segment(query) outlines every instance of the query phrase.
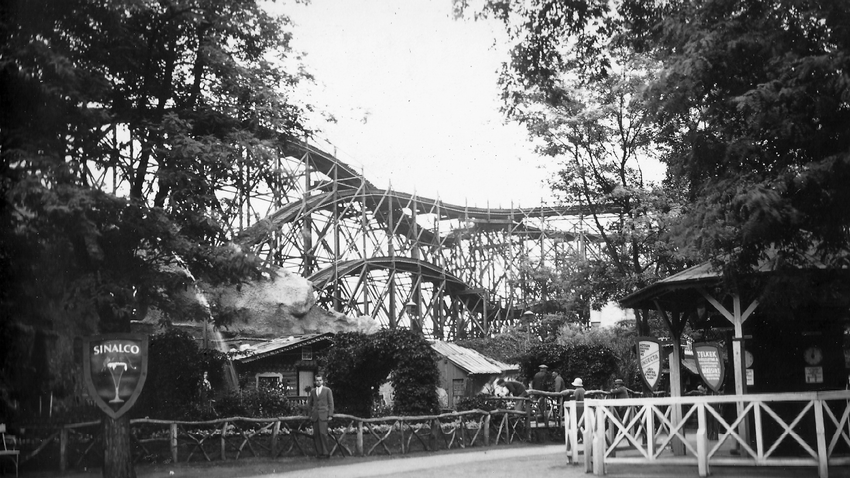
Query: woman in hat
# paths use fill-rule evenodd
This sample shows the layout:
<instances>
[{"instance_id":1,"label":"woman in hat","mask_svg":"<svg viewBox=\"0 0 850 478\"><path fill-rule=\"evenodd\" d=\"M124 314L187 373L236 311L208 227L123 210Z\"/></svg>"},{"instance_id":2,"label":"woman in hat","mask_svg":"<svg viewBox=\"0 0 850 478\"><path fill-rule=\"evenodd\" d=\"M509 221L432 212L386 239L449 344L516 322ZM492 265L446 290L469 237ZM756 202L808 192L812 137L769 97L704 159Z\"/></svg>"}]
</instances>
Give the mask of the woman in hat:
<instances>
[{"instance_id":1,"label":"woman in hat","mask_svg":"<svg viewBox=\"0 0 850 478\"><path fill-rule=\"evenodd\" d=\"M572 392L572 398L576 403L576 411L577 423L582 424L584 419L583 416L584 408L583 403L585 395L586 390L583 386L583 382L581 378L575 378L571 385L576 388ZM578 441L583 441L583 435L581 435Z\"/></svg>"}]
</instances>

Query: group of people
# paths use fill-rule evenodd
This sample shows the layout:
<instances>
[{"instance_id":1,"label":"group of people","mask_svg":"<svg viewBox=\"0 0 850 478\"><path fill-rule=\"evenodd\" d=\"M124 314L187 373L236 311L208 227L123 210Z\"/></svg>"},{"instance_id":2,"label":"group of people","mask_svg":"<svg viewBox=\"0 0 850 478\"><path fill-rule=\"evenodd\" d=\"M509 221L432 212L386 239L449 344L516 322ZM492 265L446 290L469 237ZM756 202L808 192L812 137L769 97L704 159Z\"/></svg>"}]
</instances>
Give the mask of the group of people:
<instances>
[{"instance_id":1,"label":"group of people","mask_svg":"<svg viewBox=\"0 0 850 478\"><path fill-rule=\"evenodd\" d=\"M557 393L566 396L570 396L572 401L583 402L587 392L583 385L583 380L579 377L575 378L570 385L575 388L568 388L564 379L557 371L549 371L547 365L541 364L538 370L527 387L522 383L514 380L499 379L495 382L494 395L504 397L510 396L515 397L527 397L535 391L544 391ZM618 378L614 382L613 388L609 391L600 390L595 392L615 399L628 398L633 394L640 394L626 387L624 381ZM542 418L546 411L548 398L544 395L540 395L536 400L538 413L538 418ZM515 410L524 410L524 401L516 401Z\"/></svg>"},{"instance_id":2,"label":"group of people","mask_svg":"<svg viewBox=\"0 0 850 478\"><path fill-rule=\"evenodd\" d=\"M586 392L581 378L575 378L570 385L576 388L568 389L564 378L556 371L549 372L547 365L541 364L538 371L532 379L528 387L517 381L500 378L495 382L494 395L504 397L510 396L517 397L528 397L530 391L545 391L558 393L564 395L570 395L572 399L579 402L583 401ZM546 407L547 397L541 394L537 400L538 410L541 418ZM524 410L524 401L516 401L515 409L520 411Z\"/></svg>"}]
</instances>

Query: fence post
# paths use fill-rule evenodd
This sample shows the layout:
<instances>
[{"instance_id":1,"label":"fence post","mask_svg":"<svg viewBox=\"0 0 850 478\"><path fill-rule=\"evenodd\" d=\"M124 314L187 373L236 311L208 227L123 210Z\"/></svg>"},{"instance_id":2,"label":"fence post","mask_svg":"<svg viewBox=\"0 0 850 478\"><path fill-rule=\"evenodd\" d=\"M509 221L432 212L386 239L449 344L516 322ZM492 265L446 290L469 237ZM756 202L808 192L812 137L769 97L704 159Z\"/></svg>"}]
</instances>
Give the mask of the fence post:
<instances>
[{"instance_id":1,"label":"fence post","mask_svg":"<svg viewBox=\"0 0 850 478\"><path fill-rule=\"evenodd\" d=\"M484 417L484 441L485 447L490 447L490 427L491 415L488 411Z\"/></svg>"},{"instance_id":2,"label":"fence post","mask_svg":"<svg viewBox=\"0 0 850 478\"><path fill-rule=\"evenodd\" d=\"M225 421L222 426L221 433L221 439L220 443L221 453L221 460L224 461L226 460L226 431L229 422Z\"/></svg>"},{"instance_id":3,"label":"fence post","mask_svg":"<svg viewBox=\"0 0 850 478\"><path fill-rule=\"evenodd\" d=\"M817 456L818 454L818 476L821 478L828 478L828 452L826 443L826 439L823 408L824 404L824 400L820 399L814 399L814 408L816 424Z\"/></svg>"},{"instance_id":4,"label":"fence post","mask_svg":"<svg viewBox=\"0 0 850 478\"><path fill-rule=\"evenodd\" d=\"M356 449L358 456L364 456L363 433L363 422L360 418L357 422Z\"/></svg>"},{"instance_id":5,"label":"fence post","mask_svg":"<svg viewBox=\"0 0 850 478\"><path fill-rule=\"evenodd\" d=\"M584 405L582 417L578 417L578 402L572 402L575 409L574 416L576 416L576 425L577 427L580 419L583 424L583 429L578 429L576 433L581 432L584 449L585 473L593 472L593 460L596 458L593 454L593 447L595 435L593 423L595 419L593 411L596 409Z\"/></svg>"},{"instance_id":6,"label":"fence post","mask_svg":"<svg viewBox=\"0 0 850 478\"><path fill-rule=\"evenodd\" d=\"M60 473L65 473L67 468L67 446L69 433L68 429L63 426L60 431L60 459L59 463L60 469Z\"/></svg>"},{"instance_id":7,"label":"fence post","mask_svg":"<svg viewBox=\"0 0 850 478\"><path fill-rule=\"evenodd\" d=\"M273 458L276 457L276 452L281 422L280 420L277 420L273 428L273 432L271 440L271 455Z\"/></svg>"},{"instance_id":8,"label":"fence post","mask_svg":"<svg viewBox=\"0 0 850 478\"><path fill-rule=\"evenodd\" d=\"M431 422L431 433L429 439L433 445L431 449L436 451L438 444L438 434L441 430L440 429L440 423L439 418L434 418Z\"/></svg>"},{"instance_id":9,"label":"fence post","mask_svg":"<svg viewBox=\"0 0 850 478\"><path fill-rule=\"evenodd\" d=\"M178 434L177 423L170 423L170 447L172 462L176 464L178 461Z\"/></svg>"},{"instance_id":10,"label":"fence post","mask_svg":"<svg viewBox=\"0 0 850 478\"><path fill-rule=\"evenodd\" d=\"M708 458L707 425L706 403L701 403L697 405L698 407L698 429L696 435L697 455L699 476L704 477L709 475Z\"/></svg>"},{"instance_id":11,"label":"fence post","mask_svg":"<svg viewBox=\"0 0 850 478\"><path fill-rule=\"evenodd\" d=\"M605 475L605 456L606 436L604 428L605 424L605 414L602 406L597 404L594 407L596 422L596 426L593 432L593 471L595 475ZM584 413L588 414L591 410L587 409Z\"/></svg>"},{"instance_id":12,"label":"fence post","mask_svg":"<svg viewBox=\"0 0 850 478\"><path fill-rule=\"evenodd\" d=\"M399 426L400 442L401 450L401 454L406 454L404 427L404 419L402 416L398 422L397 422Z\"/></svg>"},{"instance_id":13,"label":"fence post","mask_svg":"<svg viewBox=\"0 0 850 478\"><path fill-rule=\"evenodd\" d=\"M525 397L526 407L526 411L525 424L527 432L527 441L531 443L533 435L531 427L531 417L532 413L531 406L531 400Z\"/></svg>"}]
</instances>

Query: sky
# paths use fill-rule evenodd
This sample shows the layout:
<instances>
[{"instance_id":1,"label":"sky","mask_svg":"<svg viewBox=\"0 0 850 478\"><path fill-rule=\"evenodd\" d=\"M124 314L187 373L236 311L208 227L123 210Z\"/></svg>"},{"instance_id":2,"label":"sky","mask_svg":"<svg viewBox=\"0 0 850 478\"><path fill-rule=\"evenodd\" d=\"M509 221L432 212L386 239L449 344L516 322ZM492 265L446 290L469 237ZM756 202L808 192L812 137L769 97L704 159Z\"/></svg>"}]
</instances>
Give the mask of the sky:
<instances>
[{"instance_id":1,"label":"sky","mask_svg":"<svg viewBox=\"0 0 850 478\"><path fill-rule=\"evenodd\" d=\"M338 122L317 124L323 130L319 136L330 143L315 144L360 171L376 186L441 200L452 204L486 207L536 206L551 195L545 181L552 162L536 155L523 127L515 123L506 124L499 108L498 68L507 55L505 35L497 23L452 19L452 0L310 0L310 4L276 3L295 23L292 47L307 54L303 61L316 78L315 85L304 91L308 101L332 113Z\"/></svg>"}]
</instances>

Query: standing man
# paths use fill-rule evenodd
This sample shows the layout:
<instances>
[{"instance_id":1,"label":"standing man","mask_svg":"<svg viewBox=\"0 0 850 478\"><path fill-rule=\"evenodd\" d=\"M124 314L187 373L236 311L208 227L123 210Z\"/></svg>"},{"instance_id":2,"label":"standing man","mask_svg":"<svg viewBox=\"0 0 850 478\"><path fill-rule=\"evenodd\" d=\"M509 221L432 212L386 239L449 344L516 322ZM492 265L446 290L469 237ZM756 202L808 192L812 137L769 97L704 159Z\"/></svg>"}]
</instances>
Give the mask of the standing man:
<instances>
[{"instance_id":1,"label":"standing man","mask_svg":"<svg viewBox=\"0 0 850 478\"><path fill-rule=\"evenodd\" d=\"M539 371L533 376L531 389L539 391L548 391L548 385L549 379L548 366L544 364L539 365ZM544 421L547 402L547 397L543 395L538 395L537 401L537 418L538 422Z\"/></svg>"},{"instance_id":2,"label":"standing man","mask_svg":"<svg viewBox=\"0 0 850 478\"><path fill-rule=\"evenodd\" d=\"M315 387L311 391L308 398L308 406L313 427L313 437L318 459L325 459L329 458L328 435L328 421L333 418L334 410L334 403L332 390L324 385L324 381L322 375L317 375L315 379Z\"/></svg>"},{"instance_id":3,"label":"standing man","mask_svg":"<svg viewBox=\"0 0 850 478\"><path fill-rule=\"evenodd\" d=\"M566 388L566 384L564 378L556 371L552 372L554 378L553 387L553 392L559 393Z\"/></svg>"}]
</instances>

